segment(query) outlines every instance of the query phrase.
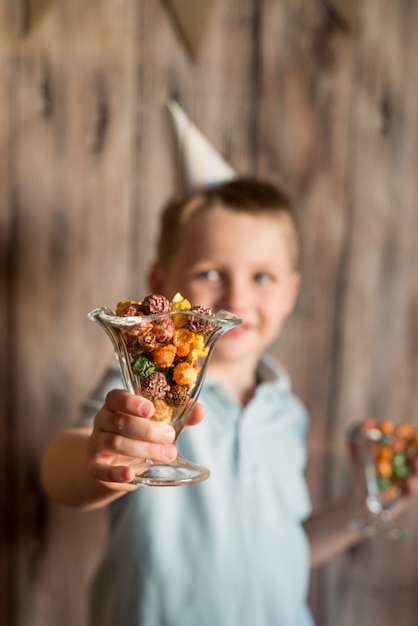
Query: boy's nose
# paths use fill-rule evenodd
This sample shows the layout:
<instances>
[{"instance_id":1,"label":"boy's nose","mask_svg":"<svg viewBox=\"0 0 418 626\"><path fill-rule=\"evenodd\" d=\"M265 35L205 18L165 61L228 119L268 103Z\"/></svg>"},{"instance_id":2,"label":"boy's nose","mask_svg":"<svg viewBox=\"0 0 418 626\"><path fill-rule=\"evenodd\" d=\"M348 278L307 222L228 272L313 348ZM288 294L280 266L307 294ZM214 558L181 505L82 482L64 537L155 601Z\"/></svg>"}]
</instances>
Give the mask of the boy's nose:
<instances>
[{"instance_id":1,"label":"boy's nose","mask_svg":"<svg viewBox=\"0 0 418 626\"><path fill-rule=\"evenodd\" d=\"M222 306L226 309L238 315L243 313L248 306L249 298L249 294L244 281L238 278L229 278L224 282L223 297L223 301Z\"/></svg>"}]
</instances>

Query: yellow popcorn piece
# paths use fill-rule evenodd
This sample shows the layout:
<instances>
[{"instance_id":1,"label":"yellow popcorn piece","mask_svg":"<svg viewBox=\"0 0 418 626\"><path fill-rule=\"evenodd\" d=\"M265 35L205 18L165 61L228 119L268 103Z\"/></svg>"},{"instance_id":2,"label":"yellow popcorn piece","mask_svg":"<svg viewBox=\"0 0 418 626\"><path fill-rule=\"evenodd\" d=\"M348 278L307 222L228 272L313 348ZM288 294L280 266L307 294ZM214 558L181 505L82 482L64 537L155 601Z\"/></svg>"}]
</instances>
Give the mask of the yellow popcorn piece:
<instances>
[{"instance_id":1,"label":"yellow popcorn piece","mask_svg":"<svg viewBox=\"0 0 418 626\"><path fill-rule=\"evenodd\" d=\"M137 302L131 300L127 300L125 301L121 301L117 303L115 312L116 316L120 316L125 308L126 306L134 304L141 304Z\"/></svg>"},{"instance_id":2,"label":"yellow popcorn piece","mask_svg":"<svg viewBox=\"0 0 418 626\"><path fill-rule=\"evenodd\" d=\"M191 350L187 356L188 360L192 362L196 361L200 358L206 358L208 354L209 350L209 346L205 348L201 349L195 349Z\"/></svg>"},{"instance_id":3,"label":"yellow popcorn piece","mask_svg":"<svg viewBox=\"0 0 418 626\"><path fill-rule=\"evenodd\" d=\"M205 338L203 334L197 333L195 336L193 343L193 347L191 351L190 351L188 355L188 359L193 362L200 358L206 358L208 354L209 350L208 346L205 347Z\"/></svg>"},{"instance_id":4,"label":"yellow popcorn piece","mask_svg":"<svg viewBox=\"0 0 418 626\"><path fill-rule=\"evenodd\" d=\"M158 399L153 400L154 408L154 413L151 419L161 422L170 423L172 418L173 412L173 407L168 405L164 400Z\"/></svg>"},{"instance_id":5,"label":"yellow popcorn piece","mask_svg":"<svg viewBox=\"0 0 418 626\"><path fill-rule=\"evenodd\" d=\"M175 324L176 328L181 328L187 325L187 316L183 314L179 313L180 314L174 314L173 316L173 320Z\"/></svg>"},{"instance_id":6,"label":"yellow popcorn piece","mask_svg":"<svg viewBox=\"0 0 418 626\"><path fill-rule=\"evenodd\" d=\"M181 293L177 292L173 298L171 302L171 310L191 310L191 305L190 301L183 297ZM187 324L187 316L181 314L173 315L173 319L175 324L177 328L181 328Z\"/></svg>"},{"instance_id":7,"label":"yellow popcorn piece","mask_svg":"<svg viewBox=\"0 0 418 626\"><path fill-rule=\"evenodd\" d=\"M196 332L193 344L193 348L198 350L202 350L205 349L205 337L203 334L197 333Z\"/></svg>"},{"instance_id":8,"label":"yellow popcorn piece","mask_svg":"<svg viewBox=\"0 0 418 626\"><path fill-rule=\"evenodd\" d=\"M189 310L191 309L191 305L190 301L183 297L181 293L177 292L173 298L171 302L171 309L174 310Z\"/></svg>"}]
</instances>

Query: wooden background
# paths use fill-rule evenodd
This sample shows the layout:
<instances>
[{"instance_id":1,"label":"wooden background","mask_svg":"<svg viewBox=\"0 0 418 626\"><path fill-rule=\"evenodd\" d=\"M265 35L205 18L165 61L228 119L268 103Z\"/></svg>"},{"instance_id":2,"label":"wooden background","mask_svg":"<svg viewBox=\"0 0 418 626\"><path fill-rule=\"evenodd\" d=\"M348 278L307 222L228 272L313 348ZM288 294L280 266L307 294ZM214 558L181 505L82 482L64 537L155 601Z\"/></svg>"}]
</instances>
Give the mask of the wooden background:
<instances>
[{"instance_id":1,"label":"wooden background","mask_svg":"<svg viewBox=\"0 0 418 626\"><path fill-rule=\"evenodd\" d=\"M311 411L311 451L308 478L315 508L345 493L350 484L343 434L347 425L366 414L418 423L418 207L418 3L414 0L340 0L358 18L348 26L321 0L223 0L216 6L197 60L190 58L164 0L1 0L0 11L0 336L2 348L0 360L0 623L9 626L86 626L86 589L107 536L103 511L85 514L46 503L38 485L38 460L47 440L76 419L79 403L99 377L112 353L106 336L85 318L89 309L127 297L142 297L147 288L143 275L152 256L159 209L174 188L174 173L164 107L174 97L237 172L258 174L283 184L296 198L303 236L303 286L297 309L274 350L292 374L295 389ZM417 502L402 521L410 534L405 542L368 541L313 573L310 601L319 626L416 626L418 610Z\"/></svg>"}]
</instances>

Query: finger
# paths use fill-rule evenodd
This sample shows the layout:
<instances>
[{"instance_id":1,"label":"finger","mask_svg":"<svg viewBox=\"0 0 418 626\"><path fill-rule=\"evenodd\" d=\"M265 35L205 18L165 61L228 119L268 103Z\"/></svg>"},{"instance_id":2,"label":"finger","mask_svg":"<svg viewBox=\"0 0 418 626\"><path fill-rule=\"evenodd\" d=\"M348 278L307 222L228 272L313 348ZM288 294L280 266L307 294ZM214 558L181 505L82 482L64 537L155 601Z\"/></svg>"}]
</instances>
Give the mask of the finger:
<instances>
[{"instance_id":1,"label":"finger","mask_svg":"<svg viewBox=\"0 0 418 626\"><path fill-rule=\"evenodd\" d=\"M418 477L415 475L410 475L406 480L406 484L408 492L408 494L413 495L417 494L418 492Z\"/></svg>"},{"instance_id":2,"label":"finger","mask_svg":"<svg viewBox=\"0 0 418 626\"><path fill-rule=\"evenodd\" d=\"M105 400L105 407L111 411L126 413L140 417L146 418L150 418L154 411L154 407L151 401L141 396L131 394L125 390L115 389L108 393Z\"/></svg>"},{"instance_id":3,"label":"finger","mask_svg":"<svg viewBox=\"0 0 418 626\"><path fill-rule=\"evenodd\" d=\"M114 466L104 463L94 463L89 465L88 469L91 475L96 479L103 482L131 483L135 476L135 472L134 468L122 465Z\"/></svg>"},{"instance_id":4,"label":"finger","mask_svg":"<svg viewBox=\"0 0 418 626\"><path fill-rule=\"evenodd\" d=\"M103 432L97 439L95 452L93 447L91 456L98 460L102 457L112 457L119 455L133 459L141 459L150 458L157 461L163 461L172 460L176 457L177 453L176 447L172 444L163 444L131 438L120 434Z\"/></svg>"},{"instance_id":5,"label":"finger","mask_svg":"<svg viewBox=\"0 0 418 626\"><path fill-rule=\"evenodd\" d=\"M175 433L174 429L171 425L131 415L104 410L96 417L95 424L95 434L106 433L139 440L163 444L173 443L175 437Z\"/></svg>"},{"instance_id":6,"label":"finger","mask_svg":"<svg viewBox=\"0 0 418 626\"><path fill-rule=\"evenodd\" d=\"M147 458L151 459L155 462L171 462L177 457L177 450L175 446L159 446L155 444L148 446L148 454L145 455L139 454L134 458L120 454L115 459L115 455L106 455L98 454L91 457L87 465L88 470L92 476L98 480L108 482L131 482L135 475L135 469L139 467Z\"/></svg>"},{"instance_id":7,"label":"finger","mask_svg":"<svg viewBox=\"0 0 418 626\"><path fill-rule=\"evenodd\" d=\"M205 410L202 404L198 403L194 406L194 407L191 413L190 417L188 421L188 425L195 425L199 423L204 419L205 415Z\"/></svg>"}]
</instances>

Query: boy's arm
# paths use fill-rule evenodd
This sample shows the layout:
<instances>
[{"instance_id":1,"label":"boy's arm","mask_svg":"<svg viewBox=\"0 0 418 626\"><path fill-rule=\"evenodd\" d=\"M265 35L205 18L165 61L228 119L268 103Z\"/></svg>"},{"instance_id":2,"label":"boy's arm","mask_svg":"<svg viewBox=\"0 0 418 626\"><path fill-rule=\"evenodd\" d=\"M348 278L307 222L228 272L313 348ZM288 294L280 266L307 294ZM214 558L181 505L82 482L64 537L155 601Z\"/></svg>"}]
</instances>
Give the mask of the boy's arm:
<instances>
[{"instance_id":1,"label":"boy's arm","mask_svg":"<svg viewBox=\"0 0 418 626\"><path fill-rule=\"evenodd\" d=\"M88 509L103 506L127 492L137 488L131 483L135 475L135 465L149 457L155 461L172 461L176 458L175 433L173 426L149 419L154 409L152 402L140 396L134 396L124 390L116 389L107 394L104 406L98 411L92 426L73 428L53 439L45 451L41 463L41 479L44 490L53 499L65 505ZM192 411L188 425L198 423L203 418L204 412L202 405L197 404Z\"/></svg>"},{"instance_id":2,"label":"boy's arm","mask_svg":"<svg viewBox=\"0 0 418 626\"><path fill-rule=\"evenodd\" d=\"M87 470L89 442L93 427L87 427L72 428L53 439L45 451L41 463L41 483L47 495L52 499L64 505L85 509L91 509L103 506L127 492L136 488L133 484L99 481Z\"/></svg>"},{"instance_id":3,"label":"boy's arm","mask_svg":"<svg viewBox=\"0 0 418 626\"><path fill-rule=\"evenodd\" d=\"M328 561L332 558L360 541L364 538L360 533L353 532L346 527L352 511L351 500L342 501L324 510L314 514L303 524L310 544L311 554L311 566L316 567Z\"/></svg>"},{"instance_id":4,"label":"boy's arm","mask_svg":"<svg viewBox=\"0 0 418 626\"><path fill-rule=\"evenodd\" d=\"M310 543L311 553L311 566L315 567L328 561L338 554L366 538L362 533L351 531L348 527L348 522L353 516L353 510L359 510L359 505L351 496L313 515L303 524ZM393 508L392 513L395 520L400 515L418 498L418 474L410 475L407 484L407 493L403 495ZM416 470L418 472L418 461Z\"/></svg>"}]
</instances>

